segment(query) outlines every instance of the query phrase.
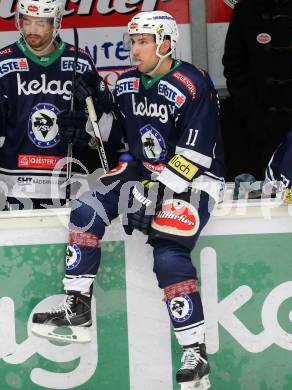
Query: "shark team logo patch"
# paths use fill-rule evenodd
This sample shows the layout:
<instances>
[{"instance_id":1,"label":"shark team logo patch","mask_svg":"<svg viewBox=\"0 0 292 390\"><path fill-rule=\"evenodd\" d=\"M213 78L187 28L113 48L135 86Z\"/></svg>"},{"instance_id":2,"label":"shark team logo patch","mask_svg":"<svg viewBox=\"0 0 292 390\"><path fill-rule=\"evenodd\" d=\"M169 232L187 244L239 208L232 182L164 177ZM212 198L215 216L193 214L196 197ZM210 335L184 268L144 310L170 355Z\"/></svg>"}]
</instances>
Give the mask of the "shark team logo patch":
<instances>
[{"instance_id":1,"label":"shark team logo patch","mask_svg":"<svg viewBox=\"0 0 292 390\"><path fill-rule=\"evenodd\" d=\"M139 130L141 136L141 140L143 148L143 153L147 160L154 161L152 162L164 160L166 153L166 147L165 142L163 138L159 132L153 127L149 124Z\"/></svg>"},{"instance_id":2,"label":"shark team logo patch","mask_svg":"<svg viewBox=\"0 0 292 390\"><path fill-rule=\"evenodd\" d=\"M193 304L189 296L184 294L184 295L176 297L168 301L168 306L170 314L174 321L179 323L187 321L191 316L193 312Z\"/></svg>"},{"instance_id":3,"label":"shark team logo patch","mask_svg":"<svg viewBox=\"0 0 292 390\"><path fill-rule=\"evenodd\" d=\"M41 103L33 107L30 115L28 125L28 133L29 137L33 143L37 146L41 148L50 148L54 146L60 142L60 137L58 129L56 122L57 115L60 111L58 108L51 104L47 103Z\"/></svg>"},{"instance_id":4,"label":"shark team logo patch","mask_svg":"<svg viewBox=\"0 0 292 390\"><path fill-rule=\"evenodd\" d=\"M76 244L72 244L67 246L66 255L66 268L67 270L71 270L77 267L81 260L81 253L80 249Z\"/></svg>"}]
</instances>

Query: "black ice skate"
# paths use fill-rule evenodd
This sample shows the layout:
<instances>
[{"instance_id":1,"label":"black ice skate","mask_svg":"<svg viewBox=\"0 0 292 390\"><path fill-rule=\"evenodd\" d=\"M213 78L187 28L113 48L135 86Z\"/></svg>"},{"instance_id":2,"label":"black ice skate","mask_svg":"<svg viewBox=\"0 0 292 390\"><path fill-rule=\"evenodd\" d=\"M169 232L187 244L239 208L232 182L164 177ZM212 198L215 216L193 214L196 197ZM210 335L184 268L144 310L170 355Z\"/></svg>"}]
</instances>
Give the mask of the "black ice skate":
<instances>
[{"instance_id":1,"label":"black ice skate","mask_svg":"<svg viewBox=\"0 0 292 390\"><path fill-rule=\"evenodd\" d=\"M91 297L75 291L68 291L62 304L55 308L43 313L34 313L32 321L32 332L36 335L50 339L69 342L81 343L90 342L91 338L88 327L90 327L92 323L91 314ZM64 334L59 330L70 327L70 334Z\"/></svg>"},{"instance_id":2,"label":"black ice skate","mask_svg":"<svg viewBox=\"0 0 292 390\"><path fill-rule=\"evenodd\" d=\"M208 362L208 358L206 352L206 348L205 344L200 344L196 343L196 344L184 347L184 352L181 360L183 364L176 374L176 379L179 384L181 384L181 390L206 390L210 388L210 384L208 376L210 369Z\"/></svg>"}]
</instances>

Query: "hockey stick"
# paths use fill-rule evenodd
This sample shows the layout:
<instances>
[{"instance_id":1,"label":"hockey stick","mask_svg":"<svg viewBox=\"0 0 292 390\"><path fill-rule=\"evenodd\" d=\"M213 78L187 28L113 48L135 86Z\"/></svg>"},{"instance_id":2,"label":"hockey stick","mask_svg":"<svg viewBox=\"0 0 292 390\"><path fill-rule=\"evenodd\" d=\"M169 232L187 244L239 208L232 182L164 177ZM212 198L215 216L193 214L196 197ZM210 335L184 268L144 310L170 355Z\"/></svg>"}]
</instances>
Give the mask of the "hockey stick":
<instances>
[{"instance_id":1,"label":"hockey stick","mask_svg":"<svg viewBox=\"0 0 292 390\"><path fill-rule=\"evenodd\" d=\"M102 166L103 169L105 173L109 171L109 166L104 147L101 136L100 129L99 129L97 117L95 109L92 98L90 96L86 98L86 103L90 120L92 124L95 137L98 151Z\"/></svg>"},{"instance_id":2,"label":"hockey stick","mask_svg":"<svg viewBox=\"0 0 292 390\"><path fill-rule=\"evenodd\" d=\"M72 89L70 105L70 111L74 113L74 106L75 100L74 96L75 88L75 84L77 68L78 57L79 43L78 32L76 27L73 27L74 39L74 45L75 49L74 56L73 68L72 79ZM67 184L66 189L66 205L68 208L69 204L71 195L71 185L69 182L70 178L71 180L72 170L72 165L73 147L72 142L68 144L67 151L67 156L66 179Z\"/></svg>"}]
</instances>

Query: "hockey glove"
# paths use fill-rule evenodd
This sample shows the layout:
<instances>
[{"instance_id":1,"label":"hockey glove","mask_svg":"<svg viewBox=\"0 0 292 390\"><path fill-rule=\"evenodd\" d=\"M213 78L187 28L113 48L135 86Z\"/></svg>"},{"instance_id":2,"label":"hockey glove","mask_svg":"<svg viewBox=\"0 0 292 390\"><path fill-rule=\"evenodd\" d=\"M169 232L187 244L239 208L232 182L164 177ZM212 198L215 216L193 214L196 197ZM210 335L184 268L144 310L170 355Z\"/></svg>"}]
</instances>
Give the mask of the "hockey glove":
<instances>
[{"instance_id":1,"label":"hockey glove","mask_svg":"<svg viewBox=\"0 0 292 390\"><path fill-rule=\"evenodd\" d=\"M149 180L143 180L135 185L132 190L129 200L128 211L126 215L127 219L127 224L124 224L124 229L127 235L131 235L134 229L138 230L145 234L148 234L153 216L162 203L164 188L165 188L163 184Z\"/></svg>"},{"instance_id":2,"label":"hockey glove","mask_svg":"<svg viewBox=\"0 0 292 390\"><path fill-rule=\"evenodd\" d=\"M108 113L112 110L113 106L113 100L112 95L102 78L97 72L93 71L88 71L76 79L75 86L75 94L76 98L80 101L84 101L87 97L91 96L93 99L97 109L100 112L104 112Z\"/></svg>"},{"instance_id":3,"label":"hockey glove","mask_svg":"<svg viewBox=\"0 0 292 390\"><path fill-rule=\"evenodd\" d=\"M56 122L59 128L60 137L63 142L68 143L77 144L80 146L85 146L89 142L90 136L86 133L85 128L87 120L86 114L79 111L63 111L58 114Z\"/></svg>"}]
</instances>

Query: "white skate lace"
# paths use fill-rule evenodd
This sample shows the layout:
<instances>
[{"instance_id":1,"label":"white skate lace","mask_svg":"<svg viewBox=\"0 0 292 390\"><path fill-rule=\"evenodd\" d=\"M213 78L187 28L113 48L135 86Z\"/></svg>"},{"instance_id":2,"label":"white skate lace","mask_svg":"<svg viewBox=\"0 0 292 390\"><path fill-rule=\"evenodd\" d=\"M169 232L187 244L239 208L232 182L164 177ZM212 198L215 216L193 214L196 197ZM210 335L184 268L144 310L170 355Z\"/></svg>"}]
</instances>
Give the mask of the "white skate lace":
<instances>
[{"instance_id":1,"label":"white skate lace","mask_svg":"<svg viewBox=\"0 0 292 390\"><path fill-rule=\"evenodd\" d=\"M200 348L198 347L195 347L191 348L186 348L184 352L181 361L183 364L181 368L181 370L185 369L189 369L193 370L199 363L200 362L202 362L206 364L207 362L200 354Z\"/></svg>"},{"instance_id":2,"label":"white skate lace","mask_svg":"<svg viewBox=\"0 0 292 390\"><path fill-rule=\"evenodd\" d=\"M65 315L68 322L71 322L69 316L72 312L71 307L73 303L74 297L73 295L66 295L64 298L63 302L61 304L54 308L49 311L50 314L59 313L63 311L65 312Z\"/></svg>"}]
</instances>

